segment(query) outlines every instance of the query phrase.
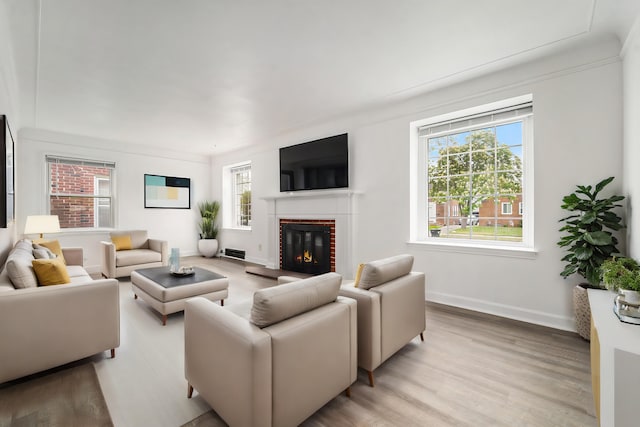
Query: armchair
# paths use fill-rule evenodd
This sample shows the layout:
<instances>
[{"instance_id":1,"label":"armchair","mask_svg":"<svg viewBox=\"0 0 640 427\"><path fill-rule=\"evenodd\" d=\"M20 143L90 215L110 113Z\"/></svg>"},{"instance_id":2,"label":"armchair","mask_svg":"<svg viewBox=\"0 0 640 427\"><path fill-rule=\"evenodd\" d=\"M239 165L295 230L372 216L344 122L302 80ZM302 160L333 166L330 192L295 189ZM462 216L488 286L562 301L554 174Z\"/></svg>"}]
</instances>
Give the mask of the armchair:
<instances>
[{"instance_id":1,"label":"armchair","mask_svg":"<svg viewBox=\"0 0 640 427\"><path fill-rule=\"evenodd\" d=\"M168 265L168 242L163 240L153 239L148 238L146 230L131 230L127 231L115 231L110 233L111 241L104 241L100 242L102 251L102 275L107 278L114 278L130 276L131 272L137 269L156 267ZM128 244L119 251L113 241L124 238Z\"/></svg>"},{"instance_id":2,"label":"armchair","mask_svg":"<svg viewBox=\"0 0 640 427\"><path fill-rule=\"evenodd\" d=\"M343 281L339 294L356 300L358 308L358 366L367 370L370 386L374 386L373 371L396 352L418 335L424 341L423 332L426 326L425 315L425 274L418 272L412 272L413 260L412 255L400 255L363 264L359 269L360 275L356 274L357 288L354 282Z\"/></svg>"},{"instance_id":3,"label":"armchair","mask_svg":"<svg viewBox=\"0 0 640 427\"><path fill-rule=\"evenodd\" d=\"M357 378L356 334L356 301L337 296L342 277L334 272L288 284L260 290L255 293L253 302L223 307L199 297L187 300L185 311L185 376L188 382L188 397L196 390L229 425L256 426L296 426L344 390L349 394L350 386Z\"/></svg>"}]
</instances>

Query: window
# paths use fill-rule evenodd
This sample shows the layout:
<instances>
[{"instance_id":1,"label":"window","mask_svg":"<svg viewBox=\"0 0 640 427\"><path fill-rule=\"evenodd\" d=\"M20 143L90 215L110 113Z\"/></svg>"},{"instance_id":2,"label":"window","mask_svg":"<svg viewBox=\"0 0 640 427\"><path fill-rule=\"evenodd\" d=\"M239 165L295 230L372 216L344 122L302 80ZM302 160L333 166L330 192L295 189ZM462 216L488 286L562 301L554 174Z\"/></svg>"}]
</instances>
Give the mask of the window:
<instances>
[{"instance_id":1,"label":"window","mask_svg":"<svg viewBox=\"0 0 640 427\"><path fill-rule=\"evenodd\" d=\"M511 215L512 213L512 203L510 202L502 202L502 210L501 208L502 215Z\"/></svg>"},{"instance_id":2,"label":"window","mask_svg":"<svg viewBox=\"0 0 640 427\"><path fill-rule=\"evenodd\" d=\"M525 96L412 123L412 153L414 161L412 183L414 197L412 211L411 226L414 239L420 241L455 239L459 244L471 240L489 244L531 246L530 218L522 213L522 202L530 198L533 168L529 166L532 156L528 155L532 147L533 109L531 96ZM429 227L438 227L442 231L436 236L429 233ZM519 203L518 214L513 213L513 203Z\"/></svg>"},{"instance_id":3,"label":"window","mask_svg":"<svg viewBox=\"0 0 640 427\"><path fill-rule=\"evenodd\" d=\"M251 228L251 162L245 162L245 163L224 167L222 172L227 176L222 179L225 184L224 195L225 204L232 208L223 210L224 223L226 227L237 228Z\"/></svg>"},{"instance_id":4,"label":"window","mask_svg":"<svg viewBox=\"0 0 640 427\"><path fill-rule=\"evenodd\" d=\"M114 186L115 164L111 162L98 161L50 156L46 156L48 184L48 206L50 215L58 215L61 229L87 228L109 228L114 227Z\"/></svg>"}]
</instances>

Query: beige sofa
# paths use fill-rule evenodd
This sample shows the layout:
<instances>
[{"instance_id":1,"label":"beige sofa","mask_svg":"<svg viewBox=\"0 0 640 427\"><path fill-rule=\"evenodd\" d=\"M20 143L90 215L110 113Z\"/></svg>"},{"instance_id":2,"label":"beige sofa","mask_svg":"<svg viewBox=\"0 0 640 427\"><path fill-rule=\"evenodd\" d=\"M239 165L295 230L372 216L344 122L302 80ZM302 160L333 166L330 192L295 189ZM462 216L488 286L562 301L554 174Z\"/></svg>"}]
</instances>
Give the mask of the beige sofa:
<instances>
[{"instance_id":1,"label":"beige sofa","mask_svg":"<svg viewBox=\"0 0 640 427\"><path fill-rule=\"evenodd\" d=\"M348 392L357 375L356 301L337 296L342 277L334 272L323 275L280 286L260 290L255 293L253 302L223 307L203 298L187 299L185 311L185 376L189 384L189 398L194 388L230 426L296 426L344 390Z\"/></svg>"},{"instance_id":2,"label":"beige sofa","mask_svg":"<svg viewBox=\"0 0 640 427\"><path fill-rule=\"evenodd\" d=\"M358 304L358 366L368 371L370 386L374 386L373 371L396 352L418 335L424 342L423 332L425 328L425 273L411 271L414 258L410 255L399 255L363 264L358 287L354 287L354 281L344 281L341 287L339 295L355 299Z\"/></svg>"},{"instance_id":3,"label":"beige sofa","mask_svg":"<svg viewBox=\"0 0 640 427\"><path fill-rule=\"evenodd\" d=\"M110 233L110 237L117 236L123 236L127 235L131 237L132 249L116 251L114 243L110 241L101 241L102 253L102 275L107 278L114 278L130 276L131 272L137 269L156 267L168 265L168 242L163 240L153 239L148 238L146 230L121 230Z\"/></svg>"},{"instance_id":4,"label":"beige sofa","mask_svg":"<svg viewBox=\"0 0 640 427\"><path fill-rule=\"evenodd\" d=\"M9 255L0 275L0 368L0 383L51 368L105 351L110 349L113 358L120 341L119 312L119 283L114 279L93 280L82 267L83 253L82 248L63 248L62 252L67 264L67 270L71 279L71 284L38 287L31 263L33 259L32 242L26 239L17 242ZM11 264L12 276L19 287L15 286L9 274L7 264Z\"/></svg>"}]
</instances>

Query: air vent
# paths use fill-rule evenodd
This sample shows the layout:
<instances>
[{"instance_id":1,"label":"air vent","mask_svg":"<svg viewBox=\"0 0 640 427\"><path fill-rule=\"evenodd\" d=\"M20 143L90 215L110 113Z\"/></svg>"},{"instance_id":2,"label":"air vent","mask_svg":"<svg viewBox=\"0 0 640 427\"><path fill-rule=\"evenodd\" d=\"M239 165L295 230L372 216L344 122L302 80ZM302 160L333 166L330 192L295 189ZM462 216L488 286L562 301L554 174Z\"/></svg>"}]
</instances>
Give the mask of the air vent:
<instances>
[{"instance_id":1,"label":"air vent","mask_svg":"<svg viewBox=\"0 0 640 427\"><path fill-rule=\"evenodd\" d=\"M225 248L225 256L241 259L245 259L245 251L243 250L235 249Z\"/></svg>"}]
</instances>

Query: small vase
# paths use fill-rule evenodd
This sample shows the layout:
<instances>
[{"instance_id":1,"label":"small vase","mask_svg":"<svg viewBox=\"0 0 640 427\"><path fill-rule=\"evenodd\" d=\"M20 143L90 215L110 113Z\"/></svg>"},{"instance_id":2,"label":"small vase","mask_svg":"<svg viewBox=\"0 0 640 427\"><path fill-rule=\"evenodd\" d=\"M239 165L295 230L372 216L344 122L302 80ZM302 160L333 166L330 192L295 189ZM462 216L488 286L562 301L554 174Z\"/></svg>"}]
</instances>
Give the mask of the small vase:
<instances>
[{"instance_id":1,"label":"small vase","mask_svg":"<svg viewBox=\"0 0 640 427\"><path fill-rule=\"evenodd\" d=\"M637 291L623 289L619 289L619 293L622 295L622 299L627 303L632 304L640 304L640 293Z\"/></svg>"}]
</instances>

